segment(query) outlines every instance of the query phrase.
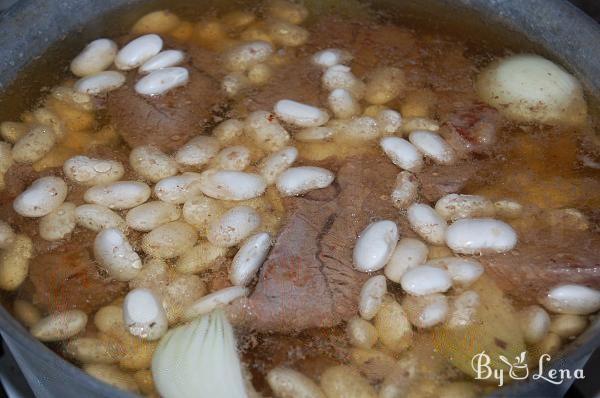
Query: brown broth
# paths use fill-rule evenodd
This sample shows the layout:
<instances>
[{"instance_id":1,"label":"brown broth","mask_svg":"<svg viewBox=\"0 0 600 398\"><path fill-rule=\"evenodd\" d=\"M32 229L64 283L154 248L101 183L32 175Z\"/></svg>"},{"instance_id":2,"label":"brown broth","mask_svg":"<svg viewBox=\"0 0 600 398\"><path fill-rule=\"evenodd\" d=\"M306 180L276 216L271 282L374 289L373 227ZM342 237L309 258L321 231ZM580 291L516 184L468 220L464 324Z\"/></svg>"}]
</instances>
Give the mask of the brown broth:
<instances>
[{"instance_id":1,"label":"brown broth","mask_svg":"<svg viewBox=\"0 0 600 398\"><path fill-rule=\"evenodd\" d=\"M396 13L390 13L383 2L376 2L373 8L355 2L309 1L319 16L311 16L305 27L312 33L308 45L289 52L291 61L276 69L273 79L264 87L249 91L241 100L232 102L205 127L206 134L219 118L240 117L253 110L270 108L274 101L284 98L299 99L324 106L324 94L305 60L311 54L326 47L344 47L354 55L352 71L361 78L377 66L392 65L402 68L408 77L406 94L386 105L394 109L408 109L408 100L430 102L424 115L437 120L462 105L478 100L472 82L481 68L497 57L519 51L543 52L518 36L504 32L499 37L491 27L480 34L481 22L471 18L472 23L457 23L458 18L432 20L416 2L407 2ZM548 209L577 208L590 219L589 234L597 234L600 202L600 171L581 165L582 144L594 139L598 120L595 109L586 128L579 131L544 126L504 123L491 159L485 159L477 175L461 193L481 194L493 200L508 198L522 203L536 215ZM0 120L26 119L53 85L72 82L66 66L84 42L99 35L122 39L135 19L151 10L167 7L184 19L193 22L237 8L249 8L261 11L260 6L248 7L247 2L209 2L202 8L189 1L152 1L141 7L127 8L97 21L53 46L43 58L32 65L0 96ZM296 335L241 333L239 337L241 356L252 374L255 388L266 394L271 393L264 378L269 369L281 365L293 367L315 379L330 365L349 362L349 346L343 326L328 329L306 330ZM72 247L90 249L87 245L94 235L80 227L70 243L49 244L37 237L37 221L15 216L9 206L17 193L40 174L27 166L16 166L8 174L12 185L0 194L0 218L9 220L18 231L34 237L37 255L56 255L57 267L71 267ZM108 129L113 120L101 110L89 126L64 148L70 154L85 152L122 159L126 163L128 150L115 134L107 133L108 139L93 150L86 145ZM432 375L421 369L420 381L429 377L435 386L451 381L469 379L438 356L428 333L420 332L410 351ZM93 299L77 289L61 288L61 293L70 292L63 298L54 297L54 302L45 302L35 295L35 286L30 277L16 294L2 297L5 304L15 297L34 301L46 311L73 307L71 300L82 300L91 306L84 309L91 313L100 306L122 297L125 286L110 286L115 294L100 303L89 304ZM332 156L344 157L357 153L375 154L376 144L330 143L296 143L300 152L300 162L309 164ZM77 269L59 275L59 284L104 277L101 270ZM210 292L230 285L225 272L226 263L221 269L202 274ZM266 200L264 214L270 219L272 232L276 232L285 218L281 211L281 203ZM529 234L539 225L524 222L514 226L520 233ZM68 200L81 204L82 188L73 186ZM530 303L507 289L506 294L518 307ZM402 294L401 289L395 285L389 291L399 299ZM134 245L139 247L140 233L130 235ZM58 168L50 167L41 174L62 173ZM136 178L129 169L125 177ZM423 387L424 396L434 394ZM546 239L545 244L552 246L555 242ZM393 354L398 360L405 354ZM40 265L35 268L39 276Z\"/></svg>"}]
</instances>

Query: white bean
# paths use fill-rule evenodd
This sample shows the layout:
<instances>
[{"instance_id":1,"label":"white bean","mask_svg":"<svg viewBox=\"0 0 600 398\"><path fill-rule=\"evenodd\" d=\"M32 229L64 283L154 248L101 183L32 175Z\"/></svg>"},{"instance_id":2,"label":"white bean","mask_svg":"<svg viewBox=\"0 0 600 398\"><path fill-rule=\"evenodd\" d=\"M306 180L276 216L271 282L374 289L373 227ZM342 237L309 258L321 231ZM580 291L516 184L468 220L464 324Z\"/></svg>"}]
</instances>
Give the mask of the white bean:
<instances>
[{"instance_id":1,"label":"white bean","mask_svg":"<svg viewBox=\"0 0 600 398\"><path fill-rule=\"evenodd\" d=\"M14 317L26 327L30 328L36 324L42 318L40 310L30 302L25 300L15 299L13 303Z\"/></svg>"},{"instance_id":2,"label":"white bean","mask_svg":"<svg viewBox=\"0 0 600 398\"><path fill-rule=\"evenodd\" d=\"M145 340L156 340L161 338L166 332L168 328L168 324L166 314L162 304L158 297L150 290L143 288L137 288L130 291L125 297L123 304L123 318L125 326L131 334Z\"/></svg>"},{"instance_id":3,"label":"white bean","mask_svg":"<svg viewBox=\"0 0 600 398\"><path fill-rule=\"evenodd\" d=\"M83 93L77 92L73 87L61 86L57 86L53 88L51 93L52 97L60 101L65 102L75 107L79 110L86 111L92 111L96 109L96 105L95 102L91 96Z\"/></svg>"},{"instance_id":4,"label":"white bean","mask_svg":"<svg viewBox=\"0 0 600 398\"><path fill-rule=\"evenodd\" d=\"M230 119L222 122L213 129L213 135L217 140L219 144L225 145L229 144L233 141L238 138L243 134L244 130L244 122L237 119ZM218 147L215 152L215 154L218 150Z\"/></svg>"},{"instance_id":5,"label":"white bean","mask_svg":"<svg viewBox=\"0 0 600 398\"><path fill-rule=\"evenodd\" d=\"M449 309L448 298L442 294L437 293L423 296L415 296L407 295L402 302L402 306L405 311L410 322L415 326L419 328L430 328L444 322L448 315Z\"/></svg>"},{"instance_id":6,"label":"white bean","mask_svg":"<svg viewBox=\"0 0 600 398\"><path fill-rule=\"evenodd\" d=\"M298 127L302 127L306 128L311 127L317 127L326 123L329 119L328 113L316 107L291 100L284 99L277 102L274 107L274 112L279 118L279 119Z\"/></svg>"},{"instance_id":7,"label":"white bean","mask_svg":"<svg viewBox=\"0 0 600 398\"><path fill-rule=\"evenodd\" d=\"M170 32L177 28L181 23L180 19L173 12L166 10L158 10L146 14L137 20L131 29L131 32L135 34L156 33L161 34L165 34Z\"/></svg>"},{"instance_id":8,"label":"white bean","mask_svg":"<svg viewBox=\"0 0 600 398\"><path fill-rule=\"evenodd\" d=\"M0 134L6 142L6 144L10 143L14 143L21 137L26 134L28 130L28 126L24 123L18 122L5 121L5 122L0 123Z\"/></svg>"},{"instance_id":9,"label":"white bean","mask_svg":"<svg viewBox=\"0 0 600 398\"><path fill-rule=\"evenodd\" d=\"M268 64L264 64L260 63L262 64L257 64L249 68L247 72L248 79L252 84L257 85L263 85L267 83L271 78L273 74L272 68Z\"/></svg>"},{"instance_id":10,"label":"white bean","mask_svg":"<svg viewBox=\"0 0 600 398\"><path fill-rule=\"evenodd\" d=\"M378 331L379 339L384 347L394 352L401 352L410 346L413 338L413 333L412 326L406 315L405 311L399 303L390 295L386 295L381 306L374 319L374 325Z\"/></svg>"},{"instance_id":11,"label":"white bean","mask_svg":"<svg viewBox=\"0 0 600 398\"><path fill-rule=\"evenodd\" d=\"M401 171L397 176L393 190L390 195L390 197L394 206L399 209L406 209L417 200L419 186L417 178L411 172L405 171Z\"/></svg>"},{"instance_id":12,"label":"white bean","mask_svg":"<svg viewBox=\"0 0 600 398\"><path fill-rule=\"evenodd\" d=\"M302 5L291 2L293 1L281 0L271 0L268 4L266 11L271 16L288 22L296 25L300 24L308 17L309 13L306 7Z\"/></svg>"},{"instance_id":13,"label":"white bean","mask_svg":"<svg viewBox=\"0 0 600 398\"><path fill-rule=\"evenodd\" d=\"M267 28L267 32L276 44L289 47L296 47L305 44L309 37L309 32L305 29L285 21L273 19L268 22Z\"/></svg>"},{"instance_id":14,"label":"white bean","mask_svg":"<svg viewBox=\"0 0 600 398\"><path fill-rule=\"evenodd\" d=\"M402 169L414 172L419 171L423 166L423 157L416 147L406 140L398 137L383 137L380 142L380 146L393 163Z\"/></svg>"},{"instance_id":15,"label":"white bean","mask_svg":"<svg viewBox=\"0 0 600 398\"><path fill-rule=\"evenodd\" d=\"M409 206L407 210L407 217L412 229L424 239L428 242L435 245L440 245L444 244L444 239L446 234L447 226L446 221L431 207L425 204L416 203Z\"/></svg>"},{"instance_id":16,"label":"white bean","mask_svg":"<svg viewBox=\"0 0 600 398\"><path fill-rule=\"evenodd\" d=\"M165 178L161 180L155 185L154 190L155 195L162 201L174 204L180 204L185 203L185 201L201 192L201 174L192 172L187 172L180 175Z\"/></svg>"},{"instance_id":17,"label":"white bean","mask_svg":"<svg viewBox=\"0 0 600 398\"><path fill-rule=\"evenodd\" d=\"M280 149L287 145L290 139L290 135L281 125L277 119L272 113L264 111L256 111L247 116L245 121L244 128L249 137L253 139L258 146L266 150L275 151Z\"/></svg>"},{"instance_id":18,"label":"white bean","mask_svg":"<svg viewBox=\"0 0 600 398\"><path fill-rule=\"evenodd\" d=\"M156 147L149 145L145 145L143 146L139 146L132 149L129 156L129 163L137 174L148 181L157 182L165 178L175 175L178 171L178 167L177 163L173 158L166 154Z\"/></svg>"},{"instance_id":19,"label":"white bean","mask_svg":"<svg viewBox=\"0 0 600 398\"><path fill-rule=\"evenodd\" d=\"M58 140L62 139L66 133L64 124L63 122L56 113L44 107L42 107L37 109L33 112L33 116L36 122L41 125L45 125L51 128L55 135Z\"/></svg>"},{"instance_id":20,"label":"white bean","mask_svg":"<svg viewBox=\"0 0 600 398\"><path fill-rule=\"evenodd\" d=\"M200 273L219 265L223 264L218 260L222 260L227 254L228 248L216 246L206 241L201 241L191 249L186 251L177 261L175 265L176 271L183 274L195 274Z\"/></svg>"},{"instance_id":21,"label":"white bean","mask_svg":"<svg viewBox=\"0 0 600 398\"><path fill-rule=\"evenodd\" d=\"M145 235L142 241L142 247L145 253L153 257L166 259L178 257L193 247L197 240L198 236L196 230L190 225L184 222L178 221L173 221L160 226L156 228L149 233Z\"/></svg>"},{"instance_id":22,"label":"white bean","mask_svg":"<svg viewBox=\"0 0 600 398\"><path fill-rule=\"evenodd\" d=\"M227 69L234 72L244 72L254 65L262 63L268 60L274 50L271 44L267 42L258 40L246 43L233 48L224 57L224 64Z\"/></svg>"},{"instance_id":23,"label":"white bean","mask_svg":"<svg viewBox=\"0 0 600 398\"><path fill-rule=\"evenodd\" d=\"M451 329L461 329L470 325L475 321L475 317L480 304L480 298L478 293L469 289L453 299L450 306L450 310L447 322L447 326Z\"/></svg>"},{"instance_id":24,"label":"white bean","mask_svg":"<svg viewBox=\"0 0 600 398\"><path fill-rule=\"evenodd\" d=\"M66 355L84 364L93 364L97 363L108 364L117 363L124 355L124 350L122 346L119 342L112 340L106 341L98 338L84 337L80 337L71 340L66 344L64 350Z\"/></svg>"},{"instance_id":25,"label":"white bean","mask_svg":"<svg viewBox=\"0 0 600 398\"><path fill-rule=\"evenodd\" d=\"M313 142L326 140L334 136L334 131L331 127L323 126L318 127L302 129L293 136L297 141L306 142Z\"/></svg>"},{"instance_id":26,"label":"white bean","mask_svg":"<svg viewBox=\"0 0 600 398\"><path fill-rule=\"evenodd\" d=\"M63 171L68 179L82 185L91 186L101 184L106 184L117 181L124 175L124 167L120 162L113 160L107 160L91 158L81 155L70 158L63 164Z\"/></svg>"},{"instance_id":27,"label":"white bean","mask_svg":"<svg viewBox=\"0 0 600 398\"><path fill-rule=\"evenodd\" d=\"M224 247L231 247L237 245L249 236L255 230L261 225L261 217L254 209L248 206L237 206L227 211L219 219L211 221L207 236L208 241L217 246Z\"/></svg>"},{"instance_id":28,"label":"white bean","mask_svg":"<svg viewBox=\"0 0 600 398\"><path fill-rule=\"evenodd\" d=\"M393 67L383 67L377 69L368 75L365 91L365 100L372 104L384 104L392 100L398 96L404 88L405 84L405 78L404 73L400 69Z\"/></svg>"},{"instance_id":29,"label":"white bean","mask_svg":"<svg viewBox=\"0 0 600 398\"><path fill-rule=\"evenodd\" d=\"M84 200L89 203L105 206L111 209L121 210L135 207L147 201L151 193L150 187L144 183L136 181L119 181L113 183L96 185L88 189L84 195Z\"/></svg>"},{"instance_id":30,"label":"white bean","mask_svg":"<svg viewBox=\"0 0 600 398\"><path fill-rule=\"evenodd\" d=\"M353 250L353 261L355 269L364 272L373 272L379 270L385 266L389 260L396 246L399 237L397 225L393 221L385 220L373 222L360 233Z\"/></svg>"},{"instance_id":31,"label":"white bean","mask_svg":"<svg viewBox=\"0 0 600 398\"><path fill-rule=\"evenodd\" d=\"M65 311L54 313L42 319L31 328L31 334L39 340L45 342L53 342L65 340L76 335L84 330L86 326L88 318L86 314L80 310L68 310Z\"/></svg>"},{"instance_id":32,"label":"white bean","mask_svg":"<svg viewBox=\"0 0 600 398\"><path fill-rule=\"evenodd\" d=\"M216 199L240 201L250 199L261 196L264 192L267 185L265 179L261 176L257 174L238 171L218 170L207 170L201 174L199 185L200 190L206 195Z\"/></svg>"},{"instance_id":33,"label":"white bean","mask_svg":"<svg viewBox=\"0 0 600 398\"><path fill-rule=\"evenodd\" d=\"M449 194L439 199L436 204L435 209L444 219L453 221L458 219L465 218L492 217L495 215L495 210L494 205L490 200L478 195Z\"/></svg>"},{"instance_id":34,"label":"white bean","mask_svg":"<svg viewBox=\"0 0 600 398\"><path fill-rule=\"evenodd\" d=\"M347 119L360 114L361 110L359 102L355 99L350 91L342 88L332 90L328 97L328 104L337 119Z\"/></svg>"},{"instance_id":35,"label":"white bean","mask_svg":"<svg viewBox=\"0 0 600 398\"><path fill-rule=\"evenodd\" d=\"M385 277L382 275L378 275L372 277L366 281L362 287L359 298L358 310L361 317L366 320L371 320L377 313L383 301L383 298L387 292L387 286Z\"/></svg>"},{"instance_id":36,"label":"white bean","mask_svg":"<svg viewBox=\"0 0 600 398\"><path fill-rule=\"evenodd\" d=\"M446 235L446 245L456 253L467 254L501 253L509 251L517 244L517 235L510 225L498 220L487 218L474 219L466 218L455 221L447 230Z\"/></svg>"},{"instance_id":37,"label":"white bean","mask_svg":"<svg viewBox=\"0 0 600 398\"><path fill-rule=\"evenodd\" d=\"M312 190L324 188L330 185L335 178L335 175L330 171L323 168L310 166L302 166L289 168L281 173L276 180L276 186L281 195L286 196L294 196L303 194Z\"/></svg>"},{"instance_id":38,"label":"white bean","mask_svg":"<svg viewBox=\"0 0 600 398\"><path fill-rule=\"evenodd\" d=\"M11 291L15 290L24 282L28 275L29 269L29 261L33 254L33 244L30 238L25 235L17 235L14 240L13 244L0 252L0 289Z\"/></svg>"},{"instance_id":39,"label":"white bean","mask_svg":"<svg viewBox=\"0 0 600 398\"><path fill-rule=\"evenodd\" d=\"M81 78L75 83L74 88L77 92L92 95L97 95L118 89L120 87L125 83L126 79L125 74L115 71L104 71Z\"/></svg>"},{"instance_id":40,"label":"white bean","mask_svg":"<svg viewBox=\"0 0 600 398\"><path fill-rule=\"evenodd\" d=\"M451 275L445 270L440 268L427 265L420 265L407 270L402 276L400 283L404 291L411 295L420 296L436 293L441 293L445 292L452 287L452 282Z\"/></svg>"},{"instance_id":41,"label":"white bean","mask_svg":"<svg viewBox=\"0 0 600 398\"><path fill-rule=\"evenodd\" d=\"M544 309L536 305L531 305L518 312L518 318L520 322L520 326L526 343L532 345L539 343L547 334L549 330L551 322L550 316L548 314Z\"/></svg>"},{"instance_id":42,"label":"white bean","mask_svg":"<svg viewBox=\"0 0 600 398\"><path fill-rule=\"evenodd\" d=\"M68 188L66 183L60 177L49 176L43 177L36 180L23 192L14 200L13 205L14 210L19 214L25 217L41 217L46 215L57 209L64 201L68 192Z\"/></svg>"},{"instance_id":43,"label":"white bean","mask_svg":"<svg viewBox=\"0 0 600 398\"><path fill-rule=\"evenodd\" d=\"M258 270L265 260L271 247L272 243L271 237L268 233L262 232L250 237L242 244L232 261L229 276L229 278L233 285L246 286L254 277Z\"/></svg>"},{"instance_id":44,"label":"white bean","mask_svg":"<svg viewBox=\"0 0 600 398\"><path fill-rule=\"evenodd\" d=\"M225 76L222 81L221 84L222 91L230 98L233 98L237 96L243 91L251 86L251 82L246 75L240 72L232 72Z\"/></svg>"},{"instance_id":45,"label":"white bean","mask_svg":"<svg viewBox=\"0 0 600 398\"><path fill-rule=\"evenodd\" d=\"M403 133L408 133L419 130L430 131L434 132L439 130L439 124L434 120L422 117L408 117L405 118L401 129Z\"/></svg>"},{"instance_id":46,"label":"white bean","mask_svg":"<svg viewBox=\"0 0 600 398\"><path fill-rule=\"evenodd\" d=\"M393 134L401 130L402 123L403 119L400 113L396 111L389 109L383 109L377 113L376 118L377 124L381 133L385 135Z\"/></svg>"},{"instance_id":47,"label":"white bean","mask_svg":"<svg viewBox=\"0 0 600 398\"><path fill-rule=\"evenodd\" d=\"M159 69L153 71L138 81L135 85L135 91L139 94L149 96L155 96L163 94L177 87L185 85L189 80L189 73L187 69L182 67L169 67L165 68Z\"/></svg>"},{"instance_id":48,"label":"white bean","mask_svg":"<svg viewBox=\"0 0 600 398\"><path fill-rule=\"evenodd\" d=\"M320 385L325 394L329 398L348 398L352 397L359 398L376 398L377 394L373 386L353 367L345 365L338 365L327 368L321 375Z\"/></svg>"},{"instance_id":49,"label":"white bean","mask_svg":"<svg viewBox=\"0 0 600 398\"><path fill-rule=\"evenodd\" d=\"M152 72L152 71L164 68L171 67L178 65L184 61L185 57L185 52L178 50L166 50L161 52L149 59L140 66L139 71L140 73L145 74Z\"/></svg>"},{"instance_id":50,"label":"white bean","mask_svg":"<svg viewBox=\"0 0 600 398\"><path fill-rule=\"evenodd\" d=\"M207 136L198 136L193 138L185 144L176 152L175 159L178 163L187 166L201 167L206 164L218 153L220 146L218 140L215 138Z\"/></svg>"},{"instance_id":51,"label":"white bean","mask_svg":"<svg viewBox=\"0 0 600 398\"><path fill-rule=\"evenodd\" d=\"M40 236L47 241L56 241L64 238L73 231L76 225L76 218L75 211L76 207L73 203L65 202L53 211L40 219L39 228Z\"/></svg>"},{"instance_id":52,"label":"white bean","mask_svg":"<svg viewBox=\"0 0 600 398\"><path fill-rule=\"evenodd\" d=\"M12 157L15 162L22 163L32 163L37 161L44 157L52 148L56 141L56 135L51 127L45 126L35 126L30 130L16 142L12 149Z\"/></svg>"},{"instance_id":53,"label":"white bean","mask_svg":"<svg viewBox=\"0 0 600 398\"><path fill-rule=\"evenodd\" d=\"M222 149L216 156L214 162L215 168L226 170L232 170L241 171L248 167L251 161L251 152L247 147L239 145L240 146L232 146Z\"/></svg>"},{"instance_id":54,"label":"white bean","mask_svg":"<svg viewBox=\"0 0 600 398\"><path fill-rule=\"evenodd\" d=\"M497 217L512 219L517 218L521 216L523 211L523 206L517 202L510 200L501 200L494 202L494 206Z\"/></svg>"},{"instance_id":55,"label":"white bean","mask_svg":"<svg viewBox=\"0 0 600 398\"><path fill-rule=\"evenodd\" d=\"M442 267L447 270L451 277L454 284L459 286L466 287L474 283L483 274L484 270L483 266L477 261L472 259L457 257L446 257L442 258L434 259L425 264L428 265L438 267Z\"/></svg>"},{"instance_id":56,"label":"white bean","mask_svg":"<svg viewBox=\"0 0 600 398\"><path fill-rule=\"evenodd\" d=\"M7 222L0 220L0 249L6 249L14 243L16 236L15 232L12 228Z\"/></svg>"},{"instance_id":57,"label":"white bean","mask_svg":"<svg viewBox=\"0 0 600 398\"><path fill-rule=\"evenodd\" d=\"M185 221L198 229L201 233L205 233L212 220L221 215L224 211L223 207L220 202L214 199L201 194L188 199L183 206L183 217Z\"/></svg>"},{"instance_id":58,"label":"white bean","mask_svg":"<svg viewBox=\"0 0 600 398\"><path fill-rule=\"evenodd\" d=\"M209 313L215 309L224 306L241 297L247 296L248 292L247 288L239 286L233 286L231 287L225 288L207 295L201 298L186 308L183 316L185 320L191 320L201 315Z\"/></svg>"},{"instance_id":59,"label":"white bean","mask_svg":"<svg viewBox=\"0 0 600 398\"><path fill-rule=\"evenodd\" d=\"M278 398L326 398L324 394L317 384L306 376L299 372L285 367L277 367L269 371L266 378L270 387Z\"/></svg>"},{"instance_id":60,"label":"white bean","mask_svg":"<svg viewBox=\"0 0 600 398\"><path fill-rule=\"evenodd\" d=\"M344 65L335 65L328 68L322 76L322 83L324 88L329 91L332 91L339 88L349 90L355 99L359 100L364 96L365 90L365 84L352 73L350 68Z\"/></svg>"},{"instance_id":61,"label":"white bean","mask_svg":"<svg viewBox=\"0 0 600 398\"><path fill-rule=\"evenodd\" d=\"M94 74L103 71L109 67L113 62L118 50L117 45L111 40L102 38L95 40L89 43L80 54L73 59L70 66L71 72L75 75L81 77Z\"/></svg>"},{"instance_id":62,"label":"white bean","mask_svg":"<svg viewBox=\"0 0 600 398\"><path fill-rule=\"evenodd\" d=\"M385 276L390 280L394 282L399 283L403 274L408 270L416 266L424 264L427 259L429 250L427 245L417 239L411 238L402 238L396 246L384 270Z\"/></svg>"},{"instance_id":63,"label":"white bean","mask_svg":"<svg viewBox=\"0 0 600 398\"><path fill-rule=\"evenodd\" d=\"M593 313L600 309L600 291L586 286L574 284L564 284L552 288L545 296L540 299L540 303L550 311L555 313L564 314L585 315Z\"/></svg>"},{"instance_id":64,"label":"white bean","mask_svg":"<svg viewBox=\"0 0 600 398\"><path fill-rule=\"evenodd\" d=\"M126 223L131 229L144 232L151 231L160 226L169 222L175 221L180 218L181 212L179 208L174 204L161 201L151 201L136 207L129 210L126 216Z\"/></svg>"},{"instance_id":65,"label":"white bean","mask_svg":"<svg viewBox=\"0 0 600 398\"><path fill-rule=\"evenodd\" d=\"M99 232L94 241L94 256L96 260L115 279L121 281L128 281L132 279L139 273L142 268L142 262L139 256L133 249L124 234L119 230L115 228L109 228Z\"/></svg>"},{"instance_id":66,"label":"white bean","mask_svg":"<svg viewBox=\"0 0 600 398\"><path fill-rule=\"evenodd\" d=\"M113 228L124 230L126 226L125 220L116 213L105 206L93 204L85 204L79 206L75 209L75 213L77 225L91 230L97 232L101 231L102 229Z\"/></svg>"},{"instance_id":67,"label":"white bean","mask_svg":"<svg viewBox=\"0 0 600 398\"><path fill-rule=\"evenodd\" d=\"M312 62L316 65L324 68L328 68L337 65L342 65L350 62L354 58L348 51L340 49L330 48L318 52L314 54L312 58Z\"/></svg>"},{"instance_id":68,"label":"white bean","mask_svg":"<svg viewBox=\"0 0 600 398\"><path fill-rule=\"evenodd\" d=\"M378 338L377 331L373 325L368 321L360 317L356 316L347 321L346 334L351 345L358 348L369 349L376 343Z\"/></svg>"},{"instance_id":69,"label":"white bean","mask_svg":"<svg viewBox=\"0 0 600 398\"><path fill-rule=\"evenodd\" d=\"M567 339L571 339L576 337L584 331L588 324L588 319L584 316L568 314L561 314L553 317L550 326L550 332L554 333L563 338Z\"/></svg>"},{"instance_id":70,"label":"white bean","mask_svg":"<svg viewBox=\"0 0 600 398\"><path fill-rule=\"evenodd\" d=\"M456 159L456 154L450 145L441 137L437 134L430 131L412 131L409 136L409 141L422 152L426 156L430 158L436 163L444 165L449 165L454 163Z\"/></svg>"},{"instance_id":71,"label":"white bean","mask_svg":"<svg viewBox=\"0 0 600 398\"><path fill-rule=\"evenodd\" d=\"M163 40L157 34L148 34L139 37L133 40L123 47L117 54L115 60L115 64L119 70L130 70L140 66L160 52L163 46Z\"/></svg>"},{"instance_id":72,"label":"white bean","mask_svg":"<svg viewBox=\"0 0 600 398\"><path fill-rule=\"evenodd\" d=\"M268 185L274 184L278 176L284 171L292 165L297 158L298 154L298 150L294 147L285 147L280 150L273 153L264 159L259 166L259 173L264 178Z\"/></svg>"},{"instance_id":73,"label":"white bean","mask_svg":"<svg viewBox=\"0 0 600 398\"><path fill-rule=\"evenodd\" d=\"M359 116L361 117L356 117L349 120L337 120L337 124L329 124L330 127L333 127L337 136L350 140L364 141L378 138L381 135L375 119L368 116Z\"/></svg>"}]
</instances>

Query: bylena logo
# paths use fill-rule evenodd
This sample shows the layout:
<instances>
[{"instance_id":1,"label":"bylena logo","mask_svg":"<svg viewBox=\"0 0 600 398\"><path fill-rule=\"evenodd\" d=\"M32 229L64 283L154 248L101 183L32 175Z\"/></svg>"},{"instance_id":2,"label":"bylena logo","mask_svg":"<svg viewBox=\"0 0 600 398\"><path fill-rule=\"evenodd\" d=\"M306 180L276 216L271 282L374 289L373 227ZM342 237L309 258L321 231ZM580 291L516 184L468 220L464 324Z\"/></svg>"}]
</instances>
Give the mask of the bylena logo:
<instances>
[{"instance_id":1,"label":"bylena logo","mask_svg":"<svg viewBox=\"0 0 600 398\"><path fill-rule=\"evenodd\" d=\"M526 379L530 376L529 367L526 361L526 352L523 352L512 361L502 355L498 355L498 360L492 365L492 359L484 350L473 357L471 363L472 368L475 373L475 379L482 380L496 379L499 386L503 386L507 377L511 380L522 380ZM551 360L550 354L544 354L540 356L537 370L530 375L533 380L542 380L557 385L562 384L565 380L580 379L584 379L585 377L582 369L575 369L573 372L569 369L545 369L544 365Z\"/></svg>"}]
</instances>

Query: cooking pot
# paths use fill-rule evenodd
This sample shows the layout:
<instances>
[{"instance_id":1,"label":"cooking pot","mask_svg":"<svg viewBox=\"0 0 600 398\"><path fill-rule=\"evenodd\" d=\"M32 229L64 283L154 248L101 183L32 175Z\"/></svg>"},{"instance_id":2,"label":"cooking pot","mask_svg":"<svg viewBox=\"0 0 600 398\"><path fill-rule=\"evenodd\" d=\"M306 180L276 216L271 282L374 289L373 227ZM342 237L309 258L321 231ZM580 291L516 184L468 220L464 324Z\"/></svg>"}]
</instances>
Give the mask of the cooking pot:
<instances>
[{"instance_id":1,"label":"cooking pot","mask_svg":"<svg viewBox=\"0 0 600 398\"><path fill-rule=\"evenodd\" d=\"M41 88L57 82L61 74L52 75L50 71L62 71L85 43L97 37L120 34L146 11L170 7L167 1L115 0L21 0L0 16L0 90L9 94L0 97L0 120L7 120L33 104ZM600 26L569 3L560 0L376 0L372 2L387 15L424 22L433 29L449 27L476 34L477 39L503 40L502 45L535 50L567 67L582 81L593 104L600 96ZM33 338L4 308L0 305L0 332L37 397L131 397L132 395L116 389L89 376ZM557 369L573 369L581 367L590 355L600 344L600 318L585 332L565 348L551 365ZM562 396L570 383L555 385L540 379L529 379L508 386L496 392L492 396L512 396L543 397ZM187 0L188 6L202 4L223 7L224 1L210 0L202 2ZM176 3L186 7L185 0Z\"/></svg>"}]
</instances>

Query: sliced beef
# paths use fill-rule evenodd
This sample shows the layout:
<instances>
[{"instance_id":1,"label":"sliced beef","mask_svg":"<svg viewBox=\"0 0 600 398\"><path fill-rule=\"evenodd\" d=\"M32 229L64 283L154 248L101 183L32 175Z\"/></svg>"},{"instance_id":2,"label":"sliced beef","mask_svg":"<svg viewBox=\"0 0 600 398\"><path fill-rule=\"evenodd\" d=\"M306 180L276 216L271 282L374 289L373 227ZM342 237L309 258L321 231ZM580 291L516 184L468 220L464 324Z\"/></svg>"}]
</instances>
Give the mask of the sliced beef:
<instances>
[{"instance_id":1,"label":"sliced beef","mask_svg":"<svg viewBox=\"0 0 600 398\"><path fill-rule=\"evenodd\" d=\"M399 170L382 155L348 159L339 169L334 187L314 192L304 197L296 197L285 199L286 212L289 216L260 272L259 279L252 296L233 309L250 328L261 331L295 332L314 327L332 327L356 314L358 297L362 285L369 275L355 271L352 264L352 250L358 235L370 222L382 219L396 220L403 234L411 233L388 198Z\"/></svg>"},{"instance_id":2,"label":"sliced beef","mask_svg":"<svg viewBox=\"0 0 600 398\"><path fill-rule=\"evenodd\" d=\"M190 80L185 86L174 89L161 96L153 97L142 96L137 94L134 89L135 81L141 77L136 72L130 72L126 84L119 89L109 93L106 102L109 117L126 143L132 147L147 144L153 144L166 151L171 151L177 149L192 137L202 132L203 127L209 120L212 112L222 105L223 99L219 81L200 68L203 62L192 59L185 66L190 74ZM206 57L214 63L215 54L210 55L204 52L195 51L195 56L200 58Z\"/></svg>"},{"instance_id":3,"label":"sliced beef","mask_svg":"<svg viewBox=\"0 0 600 398\"><path fill-rule=\"evenodd\" d=\"M552 287L559 284L570 283L583 284L600 290L600 234L588 231L561 231L546 229L532 232L536 236L520 235L520 242L516 248L505 254L490 255L482 256L479 260L486 266L486 272L490 274L505 292L520 302L529 304L535 302Z\"/></svg>"},{"instance_id":4,"label":"sliced beef","mask_svg":"<svg viewBox=\"0 0 600 398\"><path fill-rule=\"evenodd\" d=\"M71 309L79 309L85 312L90 313L111 302L126 292L127 284L115 281L101 274L90 255L91 248L76 244L68 244L63 247L64 252L45 254L35 257L30 264L29 278L33 286L34 290L32 299L34 304L50 312Z\"/></svg>"}]
</instances>

